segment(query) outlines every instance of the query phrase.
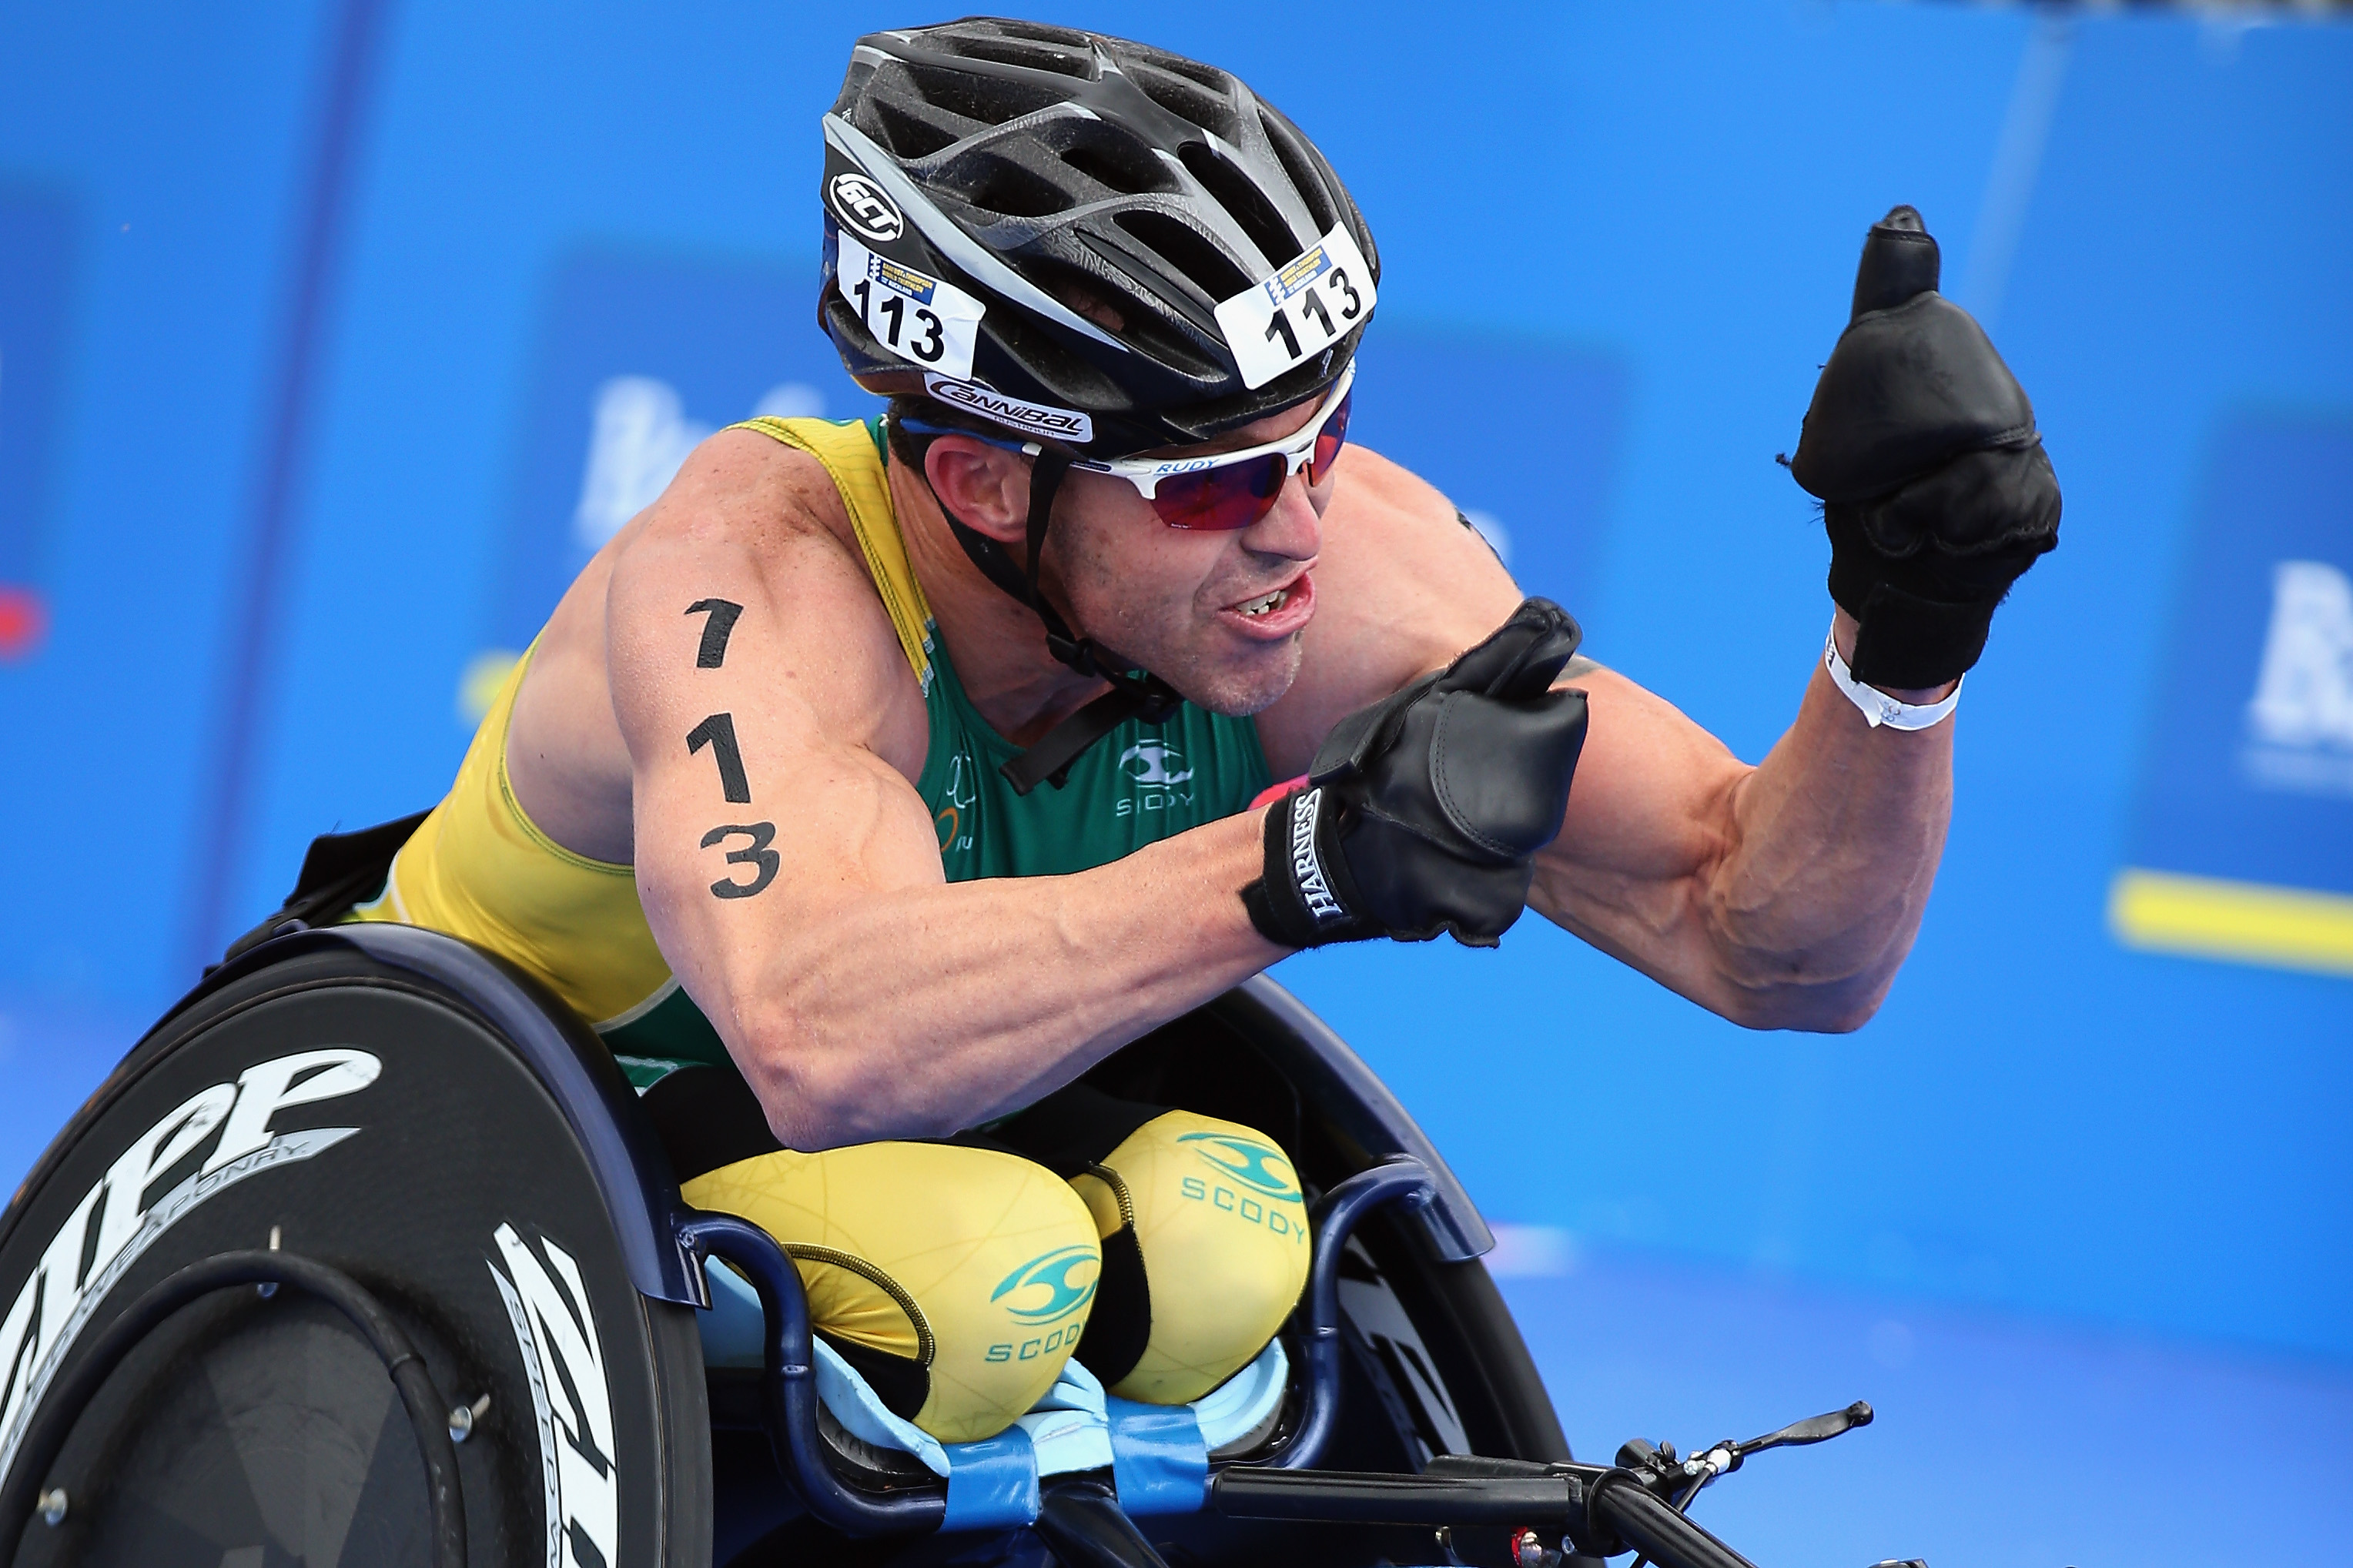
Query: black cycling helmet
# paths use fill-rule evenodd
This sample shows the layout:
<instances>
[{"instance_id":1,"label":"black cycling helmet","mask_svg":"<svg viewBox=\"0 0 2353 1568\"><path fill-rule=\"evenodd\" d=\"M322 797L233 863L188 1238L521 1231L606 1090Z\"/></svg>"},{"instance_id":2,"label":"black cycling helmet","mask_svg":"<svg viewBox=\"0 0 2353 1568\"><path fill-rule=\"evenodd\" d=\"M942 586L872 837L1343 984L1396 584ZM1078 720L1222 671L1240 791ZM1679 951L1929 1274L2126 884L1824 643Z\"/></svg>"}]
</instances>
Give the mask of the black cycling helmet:
<instances>
[{"instance_id":1,"label":"black cycling helmet","mask_svg":"<svg viewBox=\"0 0 2353 1568\"><path fill-rule=\"evenodd\" d=\"M858 40L839 100L825 119L823 323L858 383L875 394L927 395L1080 456L1108 457L1201 441L1314 395L1339 377L1369 320L1379 264L1370 232L1335 173L1298 129L1229 73L1162 50L1099 34L1002 18L968 18L926 28L871 33ZM1316 298L1310 286L1335 270L1354 270L1351 316Z\"/></svg>"},{"instance_id":2,"label":"black cycling helmet","mask_svg":"<svg viewBox=\"0 0 2353 1568\"><path fill-rule=\"evenodd\" d=\"M1039 615L1053 658L1112 687L1001 770L1018 791L1063 783L1072 760L1131 715L1156 724L1176 710L1182 695L1123 656L1074 633L1038 587L1054 497L1071 462L1200 442L1320 394L1345 371L1375 305L1378 259L1366 223L1328 163L1290 122L1229 73L1161 50L1089 32L997 18L970 18L926 28L873 33L859 40L837 104L825 117L823 322L853 377L871 393L926 398L1034 441L1026 565L941 506L954 536L982 573Z\"/></svg>"}]
</instances>

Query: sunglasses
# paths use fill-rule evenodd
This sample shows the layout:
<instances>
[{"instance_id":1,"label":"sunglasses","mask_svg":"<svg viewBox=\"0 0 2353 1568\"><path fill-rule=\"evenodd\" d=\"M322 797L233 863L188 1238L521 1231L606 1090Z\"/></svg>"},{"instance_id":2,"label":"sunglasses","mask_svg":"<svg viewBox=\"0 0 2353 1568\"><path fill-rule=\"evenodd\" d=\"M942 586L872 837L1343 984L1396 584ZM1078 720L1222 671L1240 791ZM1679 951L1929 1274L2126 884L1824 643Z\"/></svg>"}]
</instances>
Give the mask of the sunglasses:
<instances>
[{"instance_id":1,"label":"sunglasses","mask_svg":"<svg viewBox=\"0 0 2353 1568\"><path fill-rule=\"evenodd\" d=\"M1310 488L1324 484L1345 444L1350 416L1355 367L1352 362L1333 386L1317 416L1292 436L1237 451L1185 458L1076 458L1071 468L1127 479L1167 526L1192 531L1226 531L1251 526L1270 512L1288 479L1304 470ZM919 434L964 436L1034 458L1043 450L1037 443L1020 443L904 419L903 427Z\"/></svg>"}]
</instances>

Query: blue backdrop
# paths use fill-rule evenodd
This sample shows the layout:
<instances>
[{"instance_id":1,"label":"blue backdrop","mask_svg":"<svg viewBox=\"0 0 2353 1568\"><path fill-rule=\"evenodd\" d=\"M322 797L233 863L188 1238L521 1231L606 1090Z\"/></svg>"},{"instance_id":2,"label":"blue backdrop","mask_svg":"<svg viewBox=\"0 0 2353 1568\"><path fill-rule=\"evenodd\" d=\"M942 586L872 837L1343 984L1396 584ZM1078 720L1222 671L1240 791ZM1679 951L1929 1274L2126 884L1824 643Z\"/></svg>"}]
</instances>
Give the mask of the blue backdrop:
<instances>
[{"instance_id":1,"label":"blue backdrop","mask_svg":"<svg viewBox=\"0 0 2353 1568\"><path fill-rule=\"evenodd\" d=\"M1588 646L1756 759L1793 713L1829 613L1811 508L1777 465L1841 323L1862 228L1895 200L1917 204L1946 247L1947 289L1981 313L2032 395L2068 498L2064 541L2008 605L1959 715L1959 800L1947 859L1916 952L1879 1019L1850 1037L1744 1035L1548 929L1524 926L1497 954L1369 946L1303 957L1280 972L1388 1073L1494 1215L1599 1247L1924 1301L2343 1360L2353 1342L2353 598L2352 29L1861 3L1498 5L1447 30L1423 6L1361 6L1343 26L1271 26L1259 7L1050 3L1050 17L1140 36L1236 68L1317 139L1349 180L1382 243L1382 312L1365 350L1361 437L1421 468L1490 529L1530 589L1561 596L1588 626ZM485 671L526 638L573 569L702 431L759 409L848 413L861 405L812 326L819 114L858 31L910 18L869 5L257 3L213 14L140 0L107 10L0 4L0 1047L22 1087L0 1113L0 1164L19 1171L105 1067L229 934L276 904L311 835L417 810L446 785ZM2203 896L2253 886L2310 894L2275 942ZM2139 872L2190 901L2166 936L2126 908ZM1542 279L1542 313L1505 314L1486 279Z\"/></svg>"}]
</instances>

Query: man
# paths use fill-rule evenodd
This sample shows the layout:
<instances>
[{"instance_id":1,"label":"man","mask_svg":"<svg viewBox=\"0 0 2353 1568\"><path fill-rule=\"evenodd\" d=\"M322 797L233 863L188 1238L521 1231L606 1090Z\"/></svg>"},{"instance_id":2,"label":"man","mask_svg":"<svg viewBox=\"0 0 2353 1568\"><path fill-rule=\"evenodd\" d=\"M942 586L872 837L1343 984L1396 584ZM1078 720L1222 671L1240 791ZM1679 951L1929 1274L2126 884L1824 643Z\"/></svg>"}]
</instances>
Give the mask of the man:
<instances>
[{"instance_id":1,"label":"man","mask_svg":"<svg viewBox=\"0 0 2353 1568\"><path fill-rule=\"evenodd\" d=\"M1821 382L1794 468L1827 505L1836 618L1791 730L1751 769L1664 702L1584 658L1566 615L1521 593L1448 500L1393 463L1345 445L1356 351L1380 283L1373 238L1336 175L1299 132L1226 72L1123 41L1025 23L975 20L861 39L826 131L824 322L860 384L894 400L876 423L757 420L712 437L575 583L485 721L452 793L407 844L370 917L437 926L505 952L596 1025L669 1131L689 1200L765 1224L799 1261L824 1345L899 1418L950 1442L988 1436L1039 1399L1072 1355L1119 1394L1168 1405L1198 1399L1261 1352L1306 1272L1303 1199L1279 1150L1253 1129L1105 1098L1072 1081L1109 1052L1302 947L1381 936L1493 944L1525 905L1705 1006L1750 1026L1852 1030L1873 1015L1916 931L1948 818L1953 701L2008 584L2055 540L2058 498L2024 398L1973 321L1935 294L1936 247L1905 208L1872 231L1850 330Z\"/></svg>"}]
</instances>

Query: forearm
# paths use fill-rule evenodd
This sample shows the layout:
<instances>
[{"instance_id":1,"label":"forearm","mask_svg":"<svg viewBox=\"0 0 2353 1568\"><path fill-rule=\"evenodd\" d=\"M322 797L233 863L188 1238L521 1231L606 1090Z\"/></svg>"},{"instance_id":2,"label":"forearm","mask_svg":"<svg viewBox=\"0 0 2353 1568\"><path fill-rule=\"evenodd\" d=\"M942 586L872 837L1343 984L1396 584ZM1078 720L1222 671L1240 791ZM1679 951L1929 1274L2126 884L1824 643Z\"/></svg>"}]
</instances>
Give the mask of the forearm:
<instances>
[{"instance_id":1,"label":"forearm","mask_svg":"<svg viewBox=\"0 0 2353 1568\"><path fill-rule=\"evenodd\" d=\"M1796 721L1761 764L1732 785L1727 805L1731 831L1699 886L1706 925L1730 1016L1757 1026L1838 1029L1858 1027L1877 1008L1916 934L1946 837L1951 805L1953 720L1915 732L1871 726L1817 662ZM1853 622L1841 612L1837 628L1842 650L1852 649ZM1941 690L1894 694L1915 703L1942 697Z\"/></svg>"},{"instance_id":2,"label":"forearm","mask_svg":"<svg viewBox=\"0 0 2353 1568\"><path fill-rule=\"evenodd\" d=\"M1237 892L1261 870L1262 814L1254 812L1192 830L1105 867L1071 876L986 880L860 892L837 900L758 958L756 973L726 989L740 997L722 1029L786 1144L807 1150L890 1137L943 1135L1019 1108L1069 1080L1128 1040L1214 996L1283 955L1250 928Z\"/></svg>"},{"instance_id":3,"label":"forearm","mask_svg":"<svg viewBox=\"0 0 2353 1568\"><path fill-rule=\"evenodd\" d=\"M1673 707L1605 668L1567 675L1588 691L1593 727L1560 836L1537 857L1530 906L1599 948L1713 1011L1749 1026L1834 1029L1859 1026L1883 997L1915 932L1941 847L1949 809L1951 721L1915 733L1869 726L1817 662L1794 723L1761 766L1747 767ZM1854 628L1840 616L1842 639Z\"/></svg>"}]
</instances>

